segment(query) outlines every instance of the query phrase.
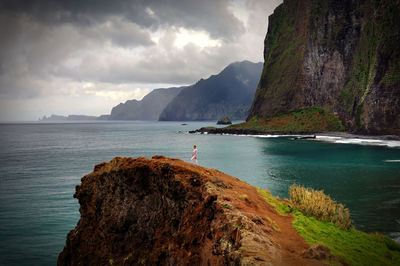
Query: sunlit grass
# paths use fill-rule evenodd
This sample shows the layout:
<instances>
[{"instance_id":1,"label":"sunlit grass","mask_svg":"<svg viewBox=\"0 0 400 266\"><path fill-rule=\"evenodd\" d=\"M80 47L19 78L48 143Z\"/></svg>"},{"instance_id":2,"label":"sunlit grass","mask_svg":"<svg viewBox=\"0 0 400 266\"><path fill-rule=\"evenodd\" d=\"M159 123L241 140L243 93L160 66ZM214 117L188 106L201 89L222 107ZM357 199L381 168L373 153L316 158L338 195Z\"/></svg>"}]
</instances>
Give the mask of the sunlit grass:
<instances>
[{"instance_id":1,"label":"sunlit grass","mask_svg":"<svg viewBox=\"0 0 400 266\"><path fill-rule=\"evenodd\" d=\"M287 216L290 211L290 206L278 200L278 199L271 195L271 194L268 190L264 190L257 188L257 191L262 198L272 206L273 206L276 211L281 215L283 216Z\"/></svg>"},{"instance_id":2,"label":"sunlit grass","mask_svg":"<svg viewBox=\"0 0 400 266\"><path fill-rule=\"evenodd\" d=\"M342 259L350 265L400 265L400 246L392 240L385 236L378 234L368 234L355 229L345 230L341 229L331 222L320 221L312 217L308 217L297 211L293 211L294 217L293 226L298 232L310 245L319 244L326 246L330 249L332 255Z\"/></svg>"},{"instance_id":3,"label":"sunlit grass","mask_svg":"<svg viewBox=\"0 0 400 266\"><path fill-rule=\"evenodd\" d=\"M400 245L387 237L377 233L369 234L355 229L350 218L349 210L345 209L343 205L333 200L322 192L300 186L294 185L290 189L291 201L281 200L271 195L269 191L256 188L259 195L267 202L281 215L286 216L291 213L294 218L292 224L296 231L306 240L309 245L318 244L323 245L329 248L332 255L351 265L400 265ZM275 231L280 231L279 225L268 217L265 217L271 224ZM337 265L339 261L333 260L324 262L330 264Z\"/></svg>"},{"instance_id":4,"label":"sunlit grass","mask_svg":"<svg viewBox=\"0 0 400 266\"><path fill-rule=\"evenodd\" d=\"M322 191L315 190L311 188L307 188L293 184L290 188L289 193L291 202L293 207L301 212L307 216L312 216L319 220L324 221L328 221L333 223L343 229L351 229L353 226L353 222L350 218L350 214L349 209L345 208L343 204L338 203L332 199Z\"/></svg>"}]
</instances>

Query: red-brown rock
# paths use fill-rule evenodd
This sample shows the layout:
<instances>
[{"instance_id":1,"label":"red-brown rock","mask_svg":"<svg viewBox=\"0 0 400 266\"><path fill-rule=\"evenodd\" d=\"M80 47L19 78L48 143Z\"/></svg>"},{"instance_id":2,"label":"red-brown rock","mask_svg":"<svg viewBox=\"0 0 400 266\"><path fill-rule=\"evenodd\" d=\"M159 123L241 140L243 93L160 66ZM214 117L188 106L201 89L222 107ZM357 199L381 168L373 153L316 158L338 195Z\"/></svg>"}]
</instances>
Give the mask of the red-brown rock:
<instances>
[{"instance_id":1,"label":"red-brown rock","mask_svg":"<svg viewBox=\"0 0 400 266\"><path fill-rule=\"evenodd\" d=\"M58 265L190 265L243 265L247 264L264 265L318 265L323 264L315 259L304 258L303 253L310 248L291 226L292 217L279 215L268 203L259 196L255 188L235 178L213 169L209 169L177 160L154 155L153 159L141 158L116 158L109 162L96 165L93 172L83 177L81 185L76 187L75 197L79 200L81 217L76 227L68 234L65 249L59 254ZM275 221L281 231L274 230L266 217Z\"/></svg>"}]
</instances>

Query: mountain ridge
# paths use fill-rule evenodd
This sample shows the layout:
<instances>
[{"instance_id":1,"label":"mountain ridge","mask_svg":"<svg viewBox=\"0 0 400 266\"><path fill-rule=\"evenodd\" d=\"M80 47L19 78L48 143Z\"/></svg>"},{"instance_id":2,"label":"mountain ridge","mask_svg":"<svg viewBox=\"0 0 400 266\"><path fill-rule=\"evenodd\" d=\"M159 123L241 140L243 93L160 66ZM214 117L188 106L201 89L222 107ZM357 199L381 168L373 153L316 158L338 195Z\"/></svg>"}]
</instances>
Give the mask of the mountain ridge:
<instances>
[{"instance_id":1,"label":"mountain ridge","mask_svg":"<svg viewBox=\"0 0 400 266\"><path fill-rule=\"evenodd\" d=\"M237 120L241 120L245 119L253 97L261 73L262 63L254 63L246 60L241 62L235 62L230 64L217 74L213 75L206 79L201 79L193 85L185 88L168 104L160 115L159 121L179 121L202 120L217 120L224 116L229 116L230 119Z\"/></svg>"},{"instance_id":2,"label":"mountain ridge","mask_svg":"<svg viewBox=\"0 0 400 266\"><path fill-rule=\"evenodd\" d=\"M143 97L143 99L139 101L134 99L135 100L129 100L116 106L112 108L109 120L158 120L159 115L165 107L185 86L181 87L176 87L155 89Z\"/></svg>"}]
</instances>

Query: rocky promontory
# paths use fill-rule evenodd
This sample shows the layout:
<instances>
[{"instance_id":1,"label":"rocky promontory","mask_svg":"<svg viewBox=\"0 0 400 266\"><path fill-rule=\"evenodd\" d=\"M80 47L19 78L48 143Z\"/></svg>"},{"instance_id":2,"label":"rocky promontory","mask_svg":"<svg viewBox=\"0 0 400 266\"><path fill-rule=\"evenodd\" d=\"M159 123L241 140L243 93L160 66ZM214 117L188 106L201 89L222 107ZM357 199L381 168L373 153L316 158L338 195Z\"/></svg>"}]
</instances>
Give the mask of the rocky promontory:
<instances>
[{"instance_id":1,"label":"rocky promontory","mask_svg":"<svg viewBox=\"0 0 400 266\"><path fill-rule=\"evenodd\" d=\"M58 265L324 265L329 264L344 265L374 260L382 265L397 265L400 260L400 246L389 239L378 235L369 235L353 229L343 230L330 223L317 221L313 218L307 217L293 209L290 201L275 198L267 191L256 188L236 178L215 170L188 163L178 159L172 159L161 156L155 156L151 159L141 157L136 159L116 157L109 162L96 165L93 172L83 177L73 196L79 200L81 217L76 227L68 233L65 247L58 257ZM352 242L357 238L362 245Z\"/></svg>"},{"instance_id":2,"label":"rocky promontory","mask_svg":"<svg viewBox=\"0 0 400 266\"><path fill-rule=\"evenodd\" d=\"M81 217L76 227L68 234L65 249L59 254L58 265L131 265L135 264L154 265L220 265L227 264L242 265L246 264L303 265L320 265L324 264L315 259L306 258L304 254L310 247L291 225L293 218L289 216L282 216L267 202L260 196L255 188L242 181L219 171L160 156L154 156L153 159L141 158L116 158L109 162L96 165L93 172L83 177L81 185L77 186L75 196L79 200Z\"/></svg>"}]
</instances>

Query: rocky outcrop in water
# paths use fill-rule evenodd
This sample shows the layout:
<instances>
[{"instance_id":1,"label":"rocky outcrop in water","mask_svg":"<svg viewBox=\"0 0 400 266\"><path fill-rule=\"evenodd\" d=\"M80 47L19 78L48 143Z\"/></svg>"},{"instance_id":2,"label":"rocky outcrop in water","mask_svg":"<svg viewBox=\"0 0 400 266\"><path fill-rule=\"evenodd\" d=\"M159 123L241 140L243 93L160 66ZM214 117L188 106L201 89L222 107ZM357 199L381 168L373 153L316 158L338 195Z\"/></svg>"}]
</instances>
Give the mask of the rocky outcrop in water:
<instances>
[{"instance_id":1,"label":"rocky outcrop in water","mask_svg":"<svg viewBox=\"0 0 400 266\"><path fill-rule=\"evenodd\" d=\"M221 118L217 121L217 124L227 125L232 124L231 119L230 121L229 117L226 116Z\"/></svg>"},{"instance_id":2,"label":"rocky outcrop in water","mask_svg":"<svg viewBox=\"0 0 400 266\"><path fill-rule=\"evenodd\" d=\"M76 187L75 197L79 200L81 217L76 227L68 234L65 249L59 254L58 265L244 265L322 265L323 263L309 256L309 246L292 227L292 217L279 215L275 209L259 195L255 188L235 178L218 171L187 163L177 159L171 159L160 156L156 156L152 159L140 158L116 158L109 162L96 165L93 172L83 177L81 185Z\"/></svg>"},{"instance_id":3,"label":"rocky outcrop in water","mask_svg":"<svg viewBox=\"0 0 400 266\"><path fill-rule=\"evenodd\" d=\"M264 60L264 68L252 107L249 112L248 120L255 116L266 119L277 114L309 106L319 106L338 115L348 131L370 134L391 134L400 135L400 15L400 0L373 1L343 0L314 1L310 0L285 0L269 18L268 32L265 39Z\"/></svg>"}]
</instances>

